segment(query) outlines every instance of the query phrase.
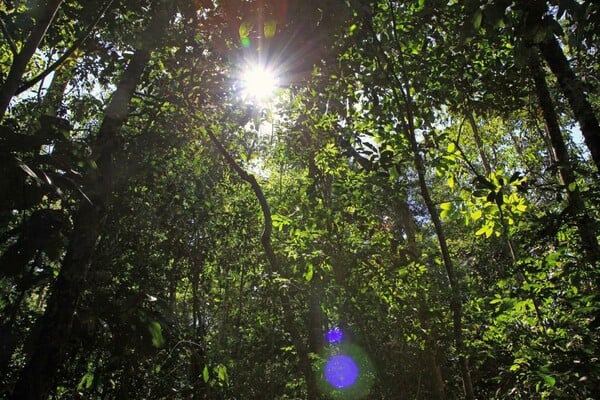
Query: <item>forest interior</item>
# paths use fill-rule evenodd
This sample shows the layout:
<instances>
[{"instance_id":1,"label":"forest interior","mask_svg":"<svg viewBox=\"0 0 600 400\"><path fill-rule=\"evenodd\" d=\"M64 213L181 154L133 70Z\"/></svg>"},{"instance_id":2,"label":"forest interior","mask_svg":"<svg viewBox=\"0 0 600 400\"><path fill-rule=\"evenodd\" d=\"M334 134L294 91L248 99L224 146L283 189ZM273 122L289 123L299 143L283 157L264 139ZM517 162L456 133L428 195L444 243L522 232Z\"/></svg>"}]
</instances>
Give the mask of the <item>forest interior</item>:
<instances>
[{"instance_id":1,"label":"forest interior","mask_svg":"<svg viewBox=\"0 0 600 400\"><path fill-rule=\"evenodd\" d=\"M600 400L600 1L590 0L0 0L0 399L353 399L428 400L547 399Z\"/></svg>"}]
</instances>

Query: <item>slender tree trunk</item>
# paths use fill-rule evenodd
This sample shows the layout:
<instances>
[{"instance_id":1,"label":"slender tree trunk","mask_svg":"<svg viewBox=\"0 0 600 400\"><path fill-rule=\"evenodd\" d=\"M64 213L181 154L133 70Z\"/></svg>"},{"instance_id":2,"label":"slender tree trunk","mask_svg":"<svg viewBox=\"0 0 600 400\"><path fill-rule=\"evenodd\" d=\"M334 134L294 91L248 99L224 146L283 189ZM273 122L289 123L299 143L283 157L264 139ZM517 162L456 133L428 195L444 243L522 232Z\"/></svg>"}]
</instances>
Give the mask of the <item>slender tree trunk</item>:
<instances>
[{"instance_id":1,"label":"slender tree trunk","mask_svg":"<svg viewBox=\"0 0 600 400\"><path fill-rule=\"evenodd\" d=\"M52 22L63 0L49 0L43 9L40 9L36 19L36 23L22 49L18 54L14 56L8 76L2 86L0 86L0 120L2 119L12 98L15 94L19 86L22 77L30 60L39 46L48 28Z\"/></svg>"},{"instance_id":2,"label":"slender tree trunk","mask_svg":"<svg viewBox=\"0 0 600 400\"><path fill-rule=\"evenodd\" d=\"M386 71L388 77L393 84L393 96L399 112L404 115L404 120L398 131L403 131L412 151L414 167L417 173L420 192L434 226L451 292L450 305L453 321L453 333L466 400L475 400L472 382L463 334L463 323L461 291L458 278L450 254L445 233L438 210L432 199L426 177L426 170L416 137L416 129L414 123L414 106L412 98L409 93L410 81L406 68L400 41L394 36L398 60L390 60L380 40L370 21L369 26L374 41L379 48L376 56L381 69ZM396 65L397 72L390 72L390 69L383 68L383 64L390 66ZM392 30L396 34L395 18L391 14ZM390 13L394 7L389 7Z\"/></svg>"},{"instance_id":3,"label":"slender tree trunk","mask_svg":"<svg viewBox=\"0 0 600 400\"><path fill-rule=\"evenodd\" d=\"M475 400L470 372L462 330L462 307L461 292L458 279L454 267L447 244L445 232L437 209L431 197L426 179L426 169L415 138L414 129L409 128L407 134L413 154L413 159L416 170L417 170L420 192L432 220L435 229L451 291L450 307L453 317L453 328L454 338L459 360L459 366L463 380L465 394L465 398L469 400ZM411 120L408 125L413 125Z\"/></svg>"},{"instance_id":4,"label":"slender tree trunk","mask_svg":"<svg viewBox=\"0 0 600 400\"><path fill-rule=\"evenodd\" d=\"M593 109L588 99L585 91L583 82L578 78L572 69L556 37L551 35L538 45L539 48L546 62L556 77L559 85L566 97L574 114L575 118L578 122L586 144L590 151L597 168L600 172L600 125Z\"/></svg>"},{"instance_id":5,"label":"slender tree trunk","mask_svg":"<svg viewBox=\"0 0 600 400\"><path fill-rule=\"evenodd\" d=\"M489 177L492 171L491 165L485 153L478 126L473 116L472 112L468 111L467 113L467 117L471 126L476 146L479 153L484 170Z\"/></svg>"},{"instance_id":6,"label":"slender tree trunk","mask_svg":"<svg viewBox=\"0 0 600 400\"><path fill-rule=\"evenodd\" d=\"M425 332L425 346L424 350L426 359L429 366L430 374L433 379L430 383L431 390L434 396L433 399L438 400L446 400L445 385L441 369L437 358L438 351L437 338L435 332L433 332L428 314L428 309L426 301L422 293L419 293L419 306L418 319Z\"/></svg>"},{"instance_id":7,"label":"slender tree trunk","mask_svg":"<svg viewBox=\"0 0 600 400\"><path fill-rule=\"evenodd\" d=\"M544 72L540 64L536 49L532 49L532 53L530 61L530 68L534 82L536 92L544 120L546 129L550 139L554 155L557 161L559 178L566 191L569 209L576 222L579 234L581 238L584 252L588 260L592 265L600 260L600 252L597 237L597 228L593 220L587 214L584 201L577 187L571 186L577 182L571 165L568 150L562 135L554 105L548 89Z\"/></svg>"},{"instance_id":8,"label":"slender tree trunk","mask_svg":"<svg viewBox=\"0 0 600 400\"><path fill-rule=\"evenodd\" d=\"M459 366L463 382L465 396L466 400L475 400L469 365L466 353L466 348L463 335L462 297L459 280L454 267L447 244L446 234L440 219L439 213L431 196L426 178L426 168L418 144L415 131L412 99L408 93L402 89L410 87L406 72L404 68L403 59L400 66L402 73L402 83L394 92L399 108L404 104L406 123L403 129L411 147L414 165L417 172L420 192L433 223L438 241L443 262L449 282L451 294L450 307L453 317L453 334L459 362ZM401 91L402 99L398 97L398 91Z\"/></svg>"},{"instance_id":9,"label":"slender tree trunk","mask_svg":"<svg viewBox=\"0 0 600 400\"><path fill-rule=\"evenodd\" d=\"M130 101L150 56L150 49L143 47L136 51L125 71L107 108L97 136L98 164L98 175L91 178L88 190L90 201L82 201L74 219L74 227L60 273L55 283L44 314L40 322L40 335L34 339L34 352L21 373L13 393L12 399L44 399L48 397L56 374L64 358L74 316L99 234L99 230L104 217L105 207L113 186L113 156L118 147L118 132L128 118ZM158 13L151 20L145 36L152 35L162 31L166 23L164 14Z\"/></svg>"}]
</instances>

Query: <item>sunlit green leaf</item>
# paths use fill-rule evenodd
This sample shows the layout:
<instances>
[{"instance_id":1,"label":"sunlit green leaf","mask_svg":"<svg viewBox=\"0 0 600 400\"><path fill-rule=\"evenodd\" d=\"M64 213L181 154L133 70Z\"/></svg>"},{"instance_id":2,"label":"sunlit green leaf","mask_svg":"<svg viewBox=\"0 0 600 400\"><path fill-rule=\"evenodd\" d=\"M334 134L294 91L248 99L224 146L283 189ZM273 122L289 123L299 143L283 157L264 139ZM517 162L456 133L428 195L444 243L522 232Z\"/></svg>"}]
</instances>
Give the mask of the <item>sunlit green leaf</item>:
<instances>
[{"instance_id":1,"label":"sunlit green leaf","mask_svg":"<svg viewBox=\"0 0 600 400\"><path fill-rule=\"evenodd\" d=\"M208 382L210 377L209 372L208 365L205 365L203 371L202 376L205 383L207 383Z\"/></svg>"},{"instance_id":2,"label":"sunlit green leaf","mask_svg":"<svg viewBox=\"0 0 600 400\"><path fill-rule=\"evenodd\" d=\"M265 38L271 38L275 36L277 28L277 21L274 19L273 19L266 21L264 24L264 34Z\"/></svg>"},{"instance_id":3,"label":"sunlit green leaf","mask_svg":"<svg viewBox=\"0 0 600 400\"><path fill-rule=\"evenodd\" d=\"M240 39L248 38L253 26L248 22L242 22L239 27L239 33Z\"/></svg>"},{"instance_id":4,"label":"sunlit green leaf","mask_svg":"<svg viewBox=\"0 0 600 400\"><path fill-rule=\"evenodd\" d=\"M148 329L152 337L152 345L157 348L161 347L165 344L165 340L162 334L162 327L159 322L155 321L151 321L148 325Z\"/></svg>"}]
</instances>

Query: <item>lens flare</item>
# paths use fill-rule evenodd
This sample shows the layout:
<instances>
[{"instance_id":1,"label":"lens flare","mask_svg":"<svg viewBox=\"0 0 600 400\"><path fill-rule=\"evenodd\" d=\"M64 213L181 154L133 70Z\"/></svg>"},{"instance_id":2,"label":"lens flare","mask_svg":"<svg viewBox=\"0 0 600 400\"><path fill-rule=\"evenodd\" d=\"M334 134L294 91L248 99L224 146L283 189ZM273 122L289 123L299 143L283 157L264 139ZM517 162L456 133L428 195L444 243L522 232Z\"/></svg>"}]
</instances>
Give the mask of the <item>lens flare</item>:
<instances>
[{"instance_id":1,"label":"lens flare","mask_svg":"<svg viewBox=\"0 0 600 400\"><path fill-rule=\"evenodd\" d=\"M340 344L343 339L344 335L341 329L337 327L334 327L326 333L325 337L328 343L333 344Z\"/></svg>"},{"instance_id":2,"label":"lens flare","mask_svg":"<svg viewBox=\"0 0 600 400\"><path fill-rule=\"evenodd\" d=\"M357 345L352 343L348 338L344 338L343 332L339 329L333 328L325 336L328 341L333 340L321 350L319 360L316 365L317 383L320 391L328 398L335 400L362 400L368 398L370 392L375 379L375 369L366 352Z\"/></svg>"},{"instance_id":3,"label":"lens flare","mask_svg":"<svg viewBox=\"0 0 600 400\"><path fill-rule=\"evenodd\" d=\"M359 369L357 365L351 357L347 355L337 355L332 357L326 362L324 370L325 378L330 384L336 388L341 389L351 386L356 382L359 374Z\"/></svg>"},{"instance_id":4,"label":"lens flare","mask_svg":"<svg viewBox=\"0 0 600 400\"><path fill-rule=\"evenodd\" d=\"M254 65L248 65L244 71L242 71L242 90L245 97L259 101L263 101L273 96L278 86L278 79L274 72L266 66Z\"/></svg>"}]
</instances>

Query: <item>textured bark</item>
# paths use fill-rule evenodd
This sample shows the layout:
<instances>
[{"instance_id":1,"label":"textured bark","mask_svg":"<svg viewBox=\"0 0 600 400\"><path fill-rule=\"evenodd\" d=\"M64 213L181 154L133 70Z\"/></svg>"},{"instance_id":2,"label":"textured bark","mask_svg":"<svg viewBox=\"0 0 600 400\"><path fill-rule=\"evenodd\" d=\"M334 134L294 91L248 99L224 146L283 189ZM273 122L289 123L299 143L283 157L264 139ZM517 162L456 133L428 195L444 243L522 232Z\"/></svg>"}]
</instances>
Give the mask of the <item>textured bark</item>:
<instances>
[{"instance_id":1,"label":"textured bark","mask_svg":"<svg viewBox=\"0 0 600 400\"><path fill-rule=\"evenodd\" d=\"M597 237L597 228L592 219L587 214L584 201L577 187L569 187L577 181L572 168L567 147L562 134L553 102L547 84L544 72L540 64L540 60L534 48L530 60L530 68L535 85L535 89L544 120L546 129L553 149L554 156L557 161L559 178L566 191L569 209L577 224L578 232L582 240L583 249L589 263L594 264L600 260L600 252Z\"/></svg>"},{"instance_id":2,"label":"textured bark","mask_svg":"<svg viewBox=\"0 0 600 400\"><path fill-rule=\"evenodd\" d=\"M551 35L538 45L541 52L546 62L557 79L559 85L569 103L575 117L578 122L586 144L590 151L596 167L600 170L600 125L586 94L583 83L576 75L572 69L556 37Z\"/></svg>"},{"instance_id":3,"label":"textured bark","mask_svg":"<svg viewBox=\"0 0 600 400\"><path fill-rule=\"evenodd\" d=\"M49 0L43 9L39 10L39 14L36 19L36 23L22 49L14 58L8 75L4 83L0 88L0 119L2 119L12 98L15 94L21 82L22 77L28 64L45 35L48 28L52 22L63 0Z\"/></svg>"},{"instance_id":4,"label":"textured bark","mask_svg":"<svg viewBox=\"0 0 600 400\"><path fill-rule=\"evenodd\" d=\"M136 51L127 67L105 112L103 121L98 131L96 151L98 170L96 174L90 178L87 193L90 201L82 201L75 217L74 226L61 270L48 301L46 310L40 321L40 335L34 339L34 352L21 373L12 395L12 399L44 399L48 397L57 371L64 360L73 320L84 285L104 217L105 207L113 187L113 158L118 146L118 132L128 118L130 101L150 56L149 46L147 45ZM147 36L163 30L166 25L166 16L159 12L152 18L147 30Z\"/></svg>"}]
</instances>

